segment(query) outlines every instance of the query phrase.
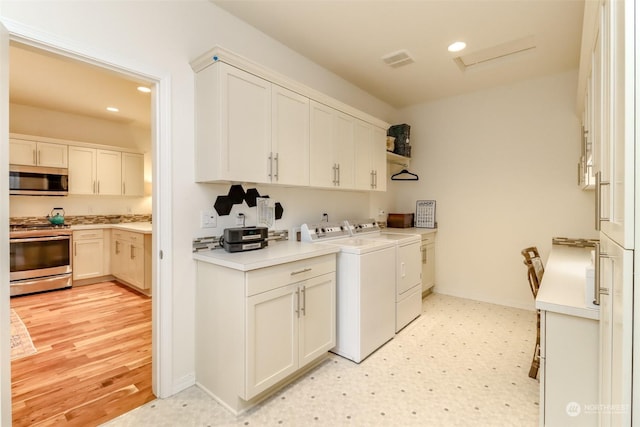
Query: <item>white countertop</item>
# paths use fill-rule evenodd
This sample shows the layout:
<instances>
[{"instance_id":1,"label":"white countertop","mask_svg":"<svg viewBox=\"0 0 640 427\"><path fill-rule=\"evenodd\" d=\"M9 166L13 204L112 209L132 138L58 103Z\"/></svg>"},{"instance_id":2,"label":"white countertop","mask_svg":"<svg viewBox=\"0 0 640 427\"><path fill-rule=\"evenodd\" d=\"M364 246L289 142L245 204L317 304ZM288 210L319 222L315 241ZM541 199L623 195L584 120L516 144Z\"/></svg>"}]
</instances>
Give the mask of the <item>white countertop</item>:
<instances>
[{"instance_id":1,"label":"white countertop","mask_svg":"<svg viewBox=\"0 0 640 427\"><path fill-rule=\"evenodd\" d=\"M414 234L425 235L432 234L437 232L437 228L420 228L416 227L406 228L396 228L388 227L381 230L381 232L403 233L404 234Z\"/></svg>"},{"instance_id":2,"label":"white countertop","mask_svg":"<svg viewBox=\"0 0 640 427\"><path fill-rule=\"evenodd\" d=\"M566 246L554 245L545 266L545 271L536 300L536 308L542 310L591 319L599 320L599 309L587 307L585 303L585 295L586 267L591 264L591 257L590 253L593 248L579 248Z\"/></svg>"},{"instance_id":3,"label":"white countertop","mask_svg":"<svg viewBox=\"0 0 640 427\"><path fill-rule=\"evenodd\" d=\"M133 222L131 223L103 224L92 224L72 225L70 229L73 230L100 229L118 229L146 234L152 234L152 222Z\"/></svg>"},{"instance_id":4,"label":"white countertop","mask_svg":"<svg viewBox=\"0 0 640 427\"><path fill-rule=\"evenodd\" d=\"M248 271L324 255L336 253L341 249L338 246L313 243L290 241L277 242L269 242L268 246L262 249L244 252L229 253L222 249L216 249L208 251L196 252L193 254L193 258L198 261L205 262L217 265L242 271Z\"/></svg>"}]
</instances>

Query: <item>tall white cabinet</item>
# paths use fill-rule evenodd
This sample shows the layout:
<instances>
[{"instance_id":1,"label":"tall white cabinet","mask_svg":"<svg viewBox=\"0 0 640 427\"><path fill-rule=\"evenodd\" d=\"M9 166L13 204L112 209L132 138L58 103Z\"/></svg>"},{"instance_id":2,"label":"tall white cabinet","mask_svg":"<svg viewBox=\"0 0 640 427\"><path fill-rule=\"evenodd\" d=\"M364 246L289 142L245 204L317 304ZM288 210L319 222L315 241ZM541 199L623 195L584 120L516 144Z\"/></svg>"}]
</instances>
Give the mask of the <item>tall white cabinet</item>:
<instances>
[{"instance_id":1,"label":"tall white cabinet","mask_svg":"<svg viewBox=\"0 0 640 427\"><path fill-rule=\"evenodd\" d=\"M640 334L637 330L640 324L633 305L634 293L637 305L640 299L634 289L634 264L636 273L640 264L634 257L634 249L639 239L636 225L639 205L635 194L638 166L635 135L637 123L636 106L638 77L636 51L638 44L636 29L638 21L638 8L633 0L606 0L585 4L585 17L589 13L595 16L596 26L591 35L582 38L588 45L583 47L583 54L591 54L590 69L580 71L591 75L590 85L592 102L587 101L591 107L596 179L596 226L600 231L600 256L595 261L600 270L596 278L600 286L600 323L599 422L601 426L630 426L634 407L639 409L640 398L636 392L633 396L636 405L632 405L632 388L640 392L640 374L638 369L633 369L633 361L640 362ZM634 338L634 316L636 325Z\"/></svg>"}]
</instances>

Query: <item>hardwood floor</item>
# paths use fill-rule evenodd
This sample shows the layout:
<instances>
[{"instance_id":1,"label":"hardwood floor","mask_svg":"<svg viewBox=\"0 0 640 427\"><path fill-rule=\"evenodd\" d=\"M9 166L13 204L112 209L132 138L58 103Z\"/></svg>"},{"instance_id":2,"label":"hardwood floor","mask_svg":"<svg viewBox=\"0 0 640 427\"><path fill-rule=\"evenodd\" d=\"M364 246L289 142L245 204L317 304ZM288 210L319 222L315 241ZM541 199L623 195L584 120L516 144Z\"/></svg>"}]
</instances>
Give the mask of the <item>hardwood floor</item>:
<instances>
[{"instance_id":1,"label":"hardwood floor","mask_svg":"<svg viewBox=\"0 0 640 427\"><path fill-rule=\"evenodd\" d=\"M11 306L25 323L37 350L36 354L12 361L12 414L14 426L96 426L156 398L151 391L151 299L115 282L105 282L98 284L45 293L11 298Z\"/></svg>"}]
</instances>

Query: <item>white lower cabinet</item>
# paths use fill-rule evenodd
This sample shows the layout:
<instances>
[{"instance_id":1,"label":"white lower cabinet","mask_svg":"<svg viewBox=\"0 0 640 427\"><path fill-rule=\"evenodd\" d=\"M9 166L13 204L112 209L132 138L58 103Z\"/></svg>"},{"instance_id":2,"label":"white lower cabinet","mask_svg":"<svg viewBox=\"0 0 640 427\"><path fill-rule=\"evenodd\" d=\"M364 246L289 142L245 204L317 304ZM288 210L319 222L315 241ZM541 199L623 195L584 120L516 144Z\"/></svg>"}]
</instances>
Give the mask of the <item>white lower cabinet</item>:
<instances>
[{"instance_id":1,"label":"white lower cabinet","mask_svg":"<svg viewBox=\"0 0 640 427\"><path fill-rule=\"evenodd\" d=\"M105 275L109 273L105 267L104 244L104 237L103 230L99 229L92 229L88 230L73 231L73 262L72 266L73 274L73 280L88 279Z\"/></svg>"},{"instance_id":2,"label":"white lower cabinet","mask_svg":"<svg viewBox=\"0 0 640 427\"><path fill-rule=\"evenodd\" d=\"M336 344L336 304L335 255L331 254L245 272L205 262L197 262L196 327L196 381L199 386L236 414L246 410L264 398L271 392L323 358Z\"/></svg>"},{"instance_id":3,"label":"white lower cabinet","mask_svg":"<svg viewBox=\"0 0 640 427\"><path fill-rule=\"evenodd\" d=\"M430 290L435 284L435 233L430 234L423 234L422 237L421 251L422 255L422 292L424 293Z\"/></svg>"},{"instance_id":4,"label":"white lower cabinet","mask_svg":"<svg viewBox=\"0 0 640 427\"><path fill-rule=\"evenodd\" d=\"M124 283L133 287L148 295L151 293L151 234L147 234L121 230L112 230L111 259L111 267L113 276Z\"/></svg>"},{"instance_id":5,"label":"white lower cabinet","mask_svg":"<svg viewBox=\"0 0 640 427\"><path fill-rule=\"evenodd\" d=\"M581 426L579 427L598 426L599 409L598 404L598 367L599 360L598 343L599 324L598 320L541 310L540 385L541 407L540 426L557 427Z\"/></svg>"}]
</instances>

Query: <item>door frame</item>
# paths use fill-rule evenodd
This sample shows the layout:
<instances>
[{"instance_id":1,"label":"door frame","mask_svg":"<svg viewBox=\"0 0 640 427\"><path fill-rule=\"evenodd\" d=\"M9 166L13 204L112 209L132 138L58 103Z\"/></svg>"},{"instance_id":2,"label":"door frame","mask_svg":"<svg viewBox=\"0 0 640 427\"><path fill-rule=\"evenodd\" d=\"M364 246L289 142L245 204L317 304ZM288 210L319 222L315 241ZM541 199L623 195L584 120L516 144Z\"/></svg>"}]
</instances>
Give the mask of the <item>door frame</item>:
<instances>
[{"instance_id":1,"label":"door frame","mask_svg":"<svg viewBox=\"0 0 640 427\"><path fill-rule=\"evenodd\" d=\"M170 73L129 58L124 58L77 41L73 42L33 28L0 16L0 25L7 29L10 41L14 41L78 60L106 69L148 81L152 86L152 123L151 127L152 173L152 197L153 237L152 242L152 390L159 399L173 395L172 364L172 345L173 341L171 296L172 292L172 269L171 202L172 198L171 183L171 87ZM9 310L9 291L0 293L0 308L1 317L0 339L9 342L8 316L4 316ZM10 363L3 362L0 366L0 390L10 390ZM2 393L0 404L0 418L5 419L5 408L10 408L11 394ZM1 152L8 152L8 125L0 136ZM0 177L0 190L7 190L0 196L8 201L8 175ZM8 231L0 233L0 245L8 248ZM8 270L1 278L3 282L2 287L8 289ZM9 91L7 87L0 89L0 93ZM9 107L7 98L7 106L0 105L0 109ZM0 170L8 169L8 162ZM5 209L8 224L8 208Z\"/></svg>"}]
</instances>

